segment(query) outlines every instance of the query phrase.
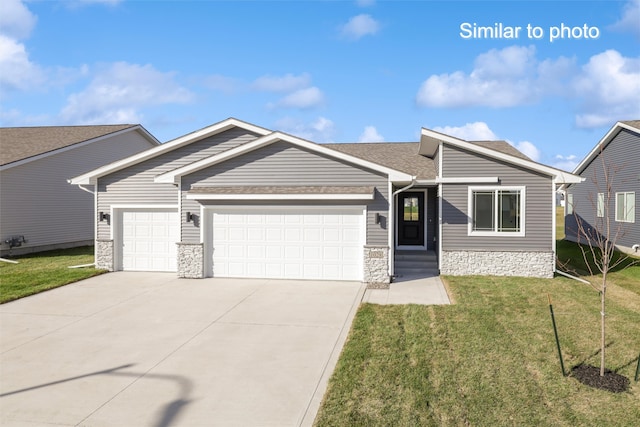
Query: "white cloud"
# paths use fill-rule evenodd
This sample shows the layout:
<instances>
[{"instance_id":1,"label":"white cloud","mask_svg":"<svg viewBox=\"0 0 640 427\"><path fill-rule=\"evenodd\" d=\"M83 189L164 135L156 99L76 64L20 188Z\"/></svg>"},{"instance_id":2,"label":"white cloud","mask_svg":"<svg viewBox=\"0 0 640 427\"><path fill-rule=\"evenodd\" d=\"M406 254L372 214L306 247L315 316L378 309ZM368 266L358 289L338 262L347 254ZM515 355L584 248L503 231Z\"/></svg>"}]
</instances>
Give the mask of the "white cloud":
<instances>
[{"instance_id":1,"label":"white cloud","mask_svg":"<svg viewBox=\"0 0 640 427\"><path fill-rule=\"evenodd\" d=\"M252 87L257 90L272 92L289 92L308 87L311 82L311 77L307 72L299 75L287 74L283 76L264 76L260 77L253 82Z\"/></svg>"},{"instance_id":2,"label":"white cloud","mask_svg":"<svg viewBox=\"0 0 640 427\"><path fill-rule=\"evenodd\" d=\"M482 122L474 122L472 123L466 123L465 125L457 127L452 126L438 127L433 128L434 131L469 141L494 140L499 139L486 123Z\"/></svg>"},{"instance_id":3,"label":"white cloud","mask_svg":"<svg viewBox=\"0 0 640 427\"><path fill-rule=\"evenodd\" d=\"M372 126L366 126L363 132L359 138L359 142L384 142L385 138L377 131L376 127Z\"/></svg>"},{"instance_id":4,"label":"white cloud","mask_svg":"<svg viewBox=\"0 0 640 427\"><path fill-rule=\"evenodd\" d=\"M628 32L633 34L637 37L640 37L640 0L629 0L625 5L623 9L622 16L617 22L613 24L610 28L617 31Z\"/></svg>"},{"instance_id":5,"label":"white cloud","mask_svg":"<svg viewBox=\"0 0 640 427\"><path fill-rule=\"evenodd\" d=\"M61 112L61 119L66 123L84 124L103 123L133 123L141 121L140 109L160 105L189 103L193 98L193 94L185 88L175 82L173 73L164 73L157 70L150 65L141 65L118 62L109 65L99 70L87 87L81 92L70 95L67 100L67 104Z\"/></svg>"},{"instance_id":6,"label":"white cloud","mask_svg":"<svg viewBox=\"0 0 640 427\"><path fill-rule=\"evenodd\" d=\"M587 64L583 66L581 74L575 79L573 87L580 102L580 112L576 117L576 126L585 128L611 125L619 120L630 119L640 116L640 58L632 58L624 57L618 52L614 50L608 50L597 55L592 56Z\"/></svg>"},{"instance_id":7,"label":"white cloud","mask_svg":"<svg viewBox=\"0 0 640 427\"><path fill-rule=\"evenodd\" d=\"M552 166L559 169L571 172L575 169L579 162L577 156L573 155L564 156L562 155L556 155Z\"/></svg>"},{"instance_id":8,"label":"white cloud","mask_svg":"<svg viewBox=\"0 0 640 427\"><path fill-rule=\"evenodd\" d=\"M563 57L553 60L547 60L539 63L536 58L536 50L534 46L511 46L501 50L493 49L476 57L472 72L467 74L459 70L449 74L432 75L423 82L417 94L416 101L419 106L430 107L464 107L473 106L508 107L533 103L542 95L566 86L560 82L569 76L573 67L573 61Z\"/></svg>"},{"instance_id":9,"label":"white cloud","mask_svg":"<svg viewBox=\"0 0 640 427\"><path fill-rule=\"evenodd\" d=\"M8 37L15 39L25 39L29 36L36 23L37 19L27 8L21 0L3 0L0 7L0 33Z\"/></svg>"},{"instance_id":10,"label":"white cloud","mask_svg":"<svg viewBox=\"0 0 640 427\"><path fill-rule=\"evenodd\" d=\"M540 151L535 145L528 141L524 141L516 143L510 142L512 141L507 141L522 153L528 157L532 160L538 162L541 156Z\"/></svg>"},{"instance_id":11,"label":"white cloud","mask_svg":"<svg viewBox=\"0 0 640 427\"><path fill-rule=\"evenodd\" d=\"M41 85L45 80L45 75L42 69L36 64L30 61L29 57L24 45L13 39L0 35L0 71L0 93L4 93L8 91L32 89Z\"/></svg>"},{"instance_id":12,"label":"white cloud","mask_svg":"<svg viewBox=\"0 0 640 427\"><path fill-rule=\"evenodd\" d=\"M310 123L306 123L300 120L290 117L285 117L276 122L276 128L280 129L283 131L307 140L322 143L331 142L335 132L335 124L330 119L320 116Z\"/></svg>"},{"instance_id":13,"label":"white cloud","mask_svg":"<svg viewBox=\"0 0 640 427\"><path fill-rule=\"evenodd\" d=\"M374 35L380 30L380 23L367 14L361 14L351 18L346 24L342 26L341 31L342 35L345 37L356 40L368 35Z\"/></svg>"},{"instance_id":14,"label":"white cloud","mask_svg":"<svg viewBox=\"0 0 640 427\"><path fill-rule=\"evenodd\" d=\"M324 95L320 89L314 86L302 89L300 89L284 97L275 104L270 104L269 107L274 108L286 108L305 109L309 109L317 107L324 103Z\"/></svg>"}]
</instances>

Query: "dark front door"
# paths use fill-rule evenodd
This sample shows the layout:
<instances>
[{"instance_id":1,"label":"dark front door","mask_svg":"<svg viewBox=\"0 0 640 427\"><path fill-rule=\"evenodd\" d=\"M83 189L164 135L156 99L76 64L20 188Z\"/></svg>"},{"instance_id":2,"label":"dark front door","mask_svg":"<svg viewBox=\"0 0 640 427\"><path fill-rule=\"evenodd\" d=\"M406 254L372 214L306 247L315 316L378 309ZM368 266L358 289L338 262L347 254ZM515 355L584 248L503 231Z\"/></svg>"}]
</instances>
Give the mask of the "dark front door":
<instances>
[{"instance_id":1,"label":"dark front door","mask_svg":"<svg viewBox=\"0 0 640 427\"><path fill-rule=\"evenodd\" d=\"M425 241L424 238L424 192L403 192L398 197L398 209L397 213L398 229L398 246L424 246Z\"/></svg>"}]
</instances>

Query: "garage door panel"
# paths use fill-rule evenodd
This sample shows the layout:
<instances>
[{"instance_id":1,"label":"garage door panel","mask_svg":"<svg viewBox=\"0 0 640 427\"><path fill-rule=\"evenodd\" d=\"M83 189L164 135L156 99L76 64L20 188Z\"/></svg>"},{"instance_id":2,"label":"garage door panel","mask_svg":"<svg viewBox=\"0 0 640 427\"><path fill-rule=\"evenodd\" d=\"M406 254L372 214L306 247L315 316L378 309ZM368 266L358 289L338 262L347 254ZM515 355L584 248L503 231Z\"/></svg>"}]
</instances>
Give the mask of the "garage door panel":
<instances>
[{"instance_id":1,"label":"garage door panel","mask_svg":"<svg viewBox=\"0 0 640 427\"><path fill-rule=\"evenodd\" d=\"M122 234L118 237L121 243L120 251L121 261L121 269L126 270L151 271L177 271L177 249L176 244L179 240L179 219L177 211L153 210L125 210L121 212L120 217Z\"/></svg>"},{"instance_id":2,"label":"garage door panel","mask_svg":"<svg viewBox=\"0 0 640 427\"><path fill-rule=\"evenodd\" d=\"M280 210L265 209L257 207L214 211L212 217L213 275L220 277L248 277L347 280L362 280L362 246L364 242L364 223L362 210L350 209L325 209L321 212L310 212L304 209L288 208Z\"/></svg>"}]
</instances>

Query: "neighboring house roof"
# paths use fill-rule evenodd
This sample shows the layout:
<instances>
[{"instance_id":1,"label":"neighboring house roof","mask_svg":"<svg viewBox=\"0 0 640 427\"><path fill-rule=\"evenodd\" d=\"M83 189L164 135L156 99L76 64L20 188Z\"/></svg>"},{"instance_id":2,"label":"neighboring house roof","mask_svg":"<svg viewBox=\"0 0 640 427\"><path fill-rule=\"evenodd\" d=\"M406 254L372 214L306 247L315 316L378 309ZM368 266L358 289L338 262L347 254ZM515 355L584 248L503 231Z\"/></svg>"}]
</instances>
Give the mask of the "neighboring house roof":
<instances>
[{"instance_id":1,"label":"neighboring house roof","mask_svg":"<svg viewBox=\"0 0 640 427\"><path fill-rule=\"evenodd\" d=\"M591 151L578 165L574 170L573 173L577 175L581 174L586 168L597 156L618 134L623 129L629 130L636 133L640 133L640 120L633 120L629 121L618 121L595 146Z\"/></svg>"},{"instance_id":2,"label":"neighboring house roof","mask_svg":"<svg viewBox=\"0 0 640 427\"><path fill-rule=\"evenodd\" d=\"M139 125L129 124L120 125L59 126L25 127L14 127L0 128L0 166L35 158L43 155L52 154L58 150L72 148L79 144L91 141L125 131L140 129L156 144L160 143Z\"/></svg>"}]
</instances>

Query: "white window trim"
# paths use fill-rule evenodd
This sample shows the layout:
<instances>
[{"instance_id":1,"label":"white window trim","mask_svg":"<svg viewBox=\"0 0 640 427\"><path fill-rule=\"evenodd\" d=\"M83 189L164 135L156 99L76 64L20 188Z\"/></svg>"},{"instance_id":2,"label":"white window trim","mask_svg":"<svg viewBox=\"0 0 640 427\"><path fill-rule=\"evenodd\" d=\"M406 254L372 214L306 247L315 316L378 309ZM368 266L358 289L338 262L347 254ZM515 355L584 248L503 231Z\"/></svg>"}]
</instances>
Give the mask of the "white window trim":
<instances>
[{"instance_id":1,"label":"white window trim","mask_svg":"<svg viewBox=\"0 0 640 427\"><path fill-rule=\"evenodd\" d=\"M605 217L605 200L604 193L597 193L596 212L596 217L601 218Z\"/></svg>"},{"instance_id":2,"label":"white window trim","mask_svg":"<svg viewBox=\"0 0 640 427\"><path fill-rule=\"evenodd\" d=\"M574 213L573 198L574 198L572 193L567 193L566 196L565 205L566 211L566 215L571 215Z\"/></svg>"},{"instance_id":3,"label":"white window trim","mask_svg":"<svg viewBox=\"0 0 640 427\"><path fill-rule=\"evenodd\" d=\"M525 236L525 217L526 195L526 186L468 186L468 202L467 206L468 212L468 236L485 236L489 237L493 236L508 237L521 237ZM474 191L520 191L520 231L516 232L486 231L473 231L473 195ZM497 205L496 207L496 215L498 214ZM498 203L497 198L495 198L495 203Z\"/></svg>"},{"instance_id":4,"label":"white window trim","mask_svg":"<svg viewBox=\"0 0 640 427\"><path fill-rule=\"evenodd\" d=\"M635 192L631 191L627 192L615 192L615 222L631 223L635 223ZM621 219L618 216L618 195L624 195L625 201L625 208L626 206L627 198L629 194L633 194L634 202L633 211L633 215L630 209L625 209L625 218ZM626 218L628 215L630 218Z\"/></svg>"}]
</instances>

